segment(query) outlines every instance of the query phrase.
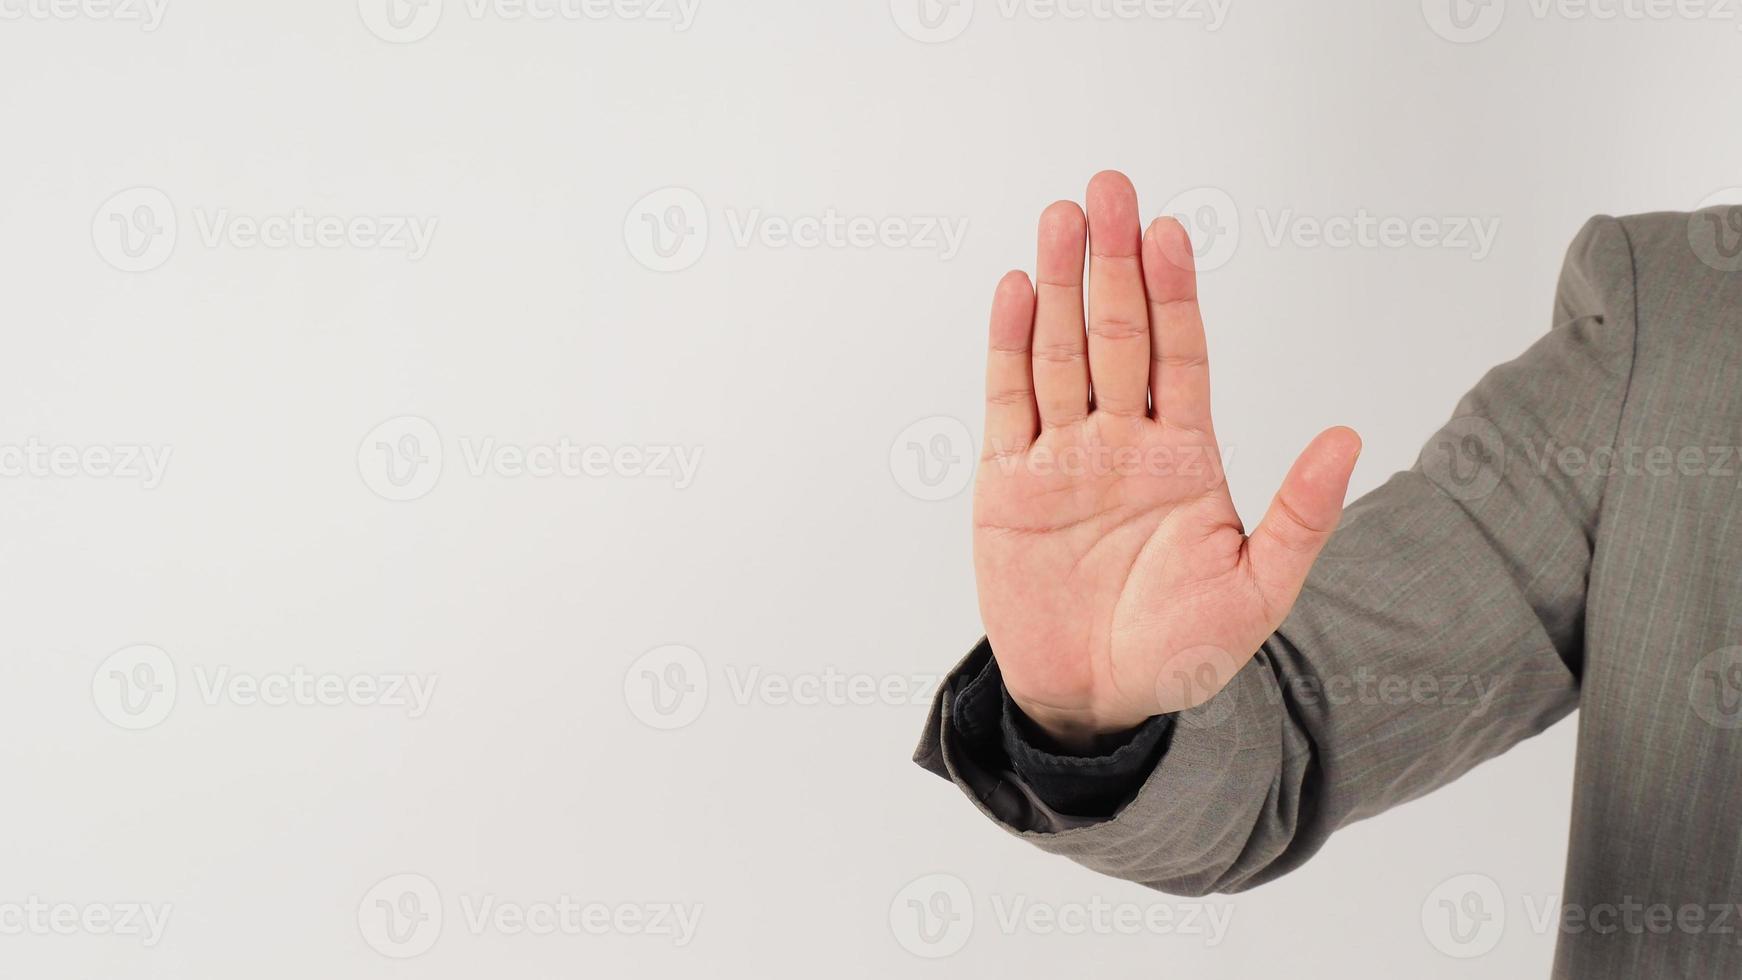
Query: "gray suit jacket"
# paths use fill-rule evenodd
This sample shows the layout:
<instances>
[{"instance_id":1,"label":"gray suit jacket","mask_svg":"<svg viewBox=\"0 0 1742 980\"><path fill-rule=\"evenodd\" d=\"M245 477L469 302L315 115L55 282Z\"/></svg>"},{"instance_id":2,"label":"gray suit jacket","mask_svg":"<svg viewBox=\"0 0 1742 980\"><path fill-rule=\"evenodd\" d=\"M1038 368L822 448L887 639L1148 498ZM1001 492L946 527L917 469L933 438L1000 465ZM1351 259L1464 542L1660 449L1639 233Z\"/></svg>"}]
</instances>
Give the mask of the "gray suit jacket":
<instances>
[{"instance_id":1,"label":"gray suit jacket","mask_svg":"<svg viewBox=\"0 0 1742 980\"><path fill-rule=\"evenodd\" d=\"M1098 871L1181 895L1244 890L1297 868L1339 828L1425 794L1580 708L1574 808L1555 977L1596 978L1742 976L1742 924L1727 914L1742 898L1742 458L1742 209L1592 219L1573 242L1560 280L1552 330L1518 359L1489 371L1423 451L1416 465L1350 506L1287 621L1215 700L1176 719L1169 743L1141 790L1108 820L1054 813L1010 772L989 771L970 758L950 718L960 670L938 695L915 760L952 780L993 820L1032 843Z\"/></svg>"}]
</instances>

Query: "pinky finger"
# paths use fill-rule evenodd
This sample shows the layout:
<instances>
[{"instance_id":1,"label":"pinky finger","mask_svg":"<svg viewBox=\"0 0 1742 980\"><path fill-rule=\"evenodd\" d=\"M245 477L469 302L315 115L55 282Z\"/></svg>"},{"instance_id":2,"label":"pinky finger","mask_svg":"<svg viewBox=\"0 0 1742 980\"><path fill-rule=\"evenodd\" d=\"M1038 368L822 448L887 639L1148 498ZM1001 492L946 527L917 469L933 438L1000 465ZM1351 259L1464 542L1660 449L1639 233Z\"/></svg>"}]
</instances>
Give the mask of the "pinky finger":
<instances>
[{"instance_id":1,"label":"pinky finger","mask_svg":"<svg viewBox=\"0 0 1742 980\"><path fill-rule=\"evenodd\" d=\"M1034 289L1027 275L1018 270L1005 274L996 290L991 311L986 389L985 455L989 458L1025 451L1033 441L1038 431L1038 410L1036 406L1031 369L1031 350L1035 303Z\"/></svg>"}]
</instances>

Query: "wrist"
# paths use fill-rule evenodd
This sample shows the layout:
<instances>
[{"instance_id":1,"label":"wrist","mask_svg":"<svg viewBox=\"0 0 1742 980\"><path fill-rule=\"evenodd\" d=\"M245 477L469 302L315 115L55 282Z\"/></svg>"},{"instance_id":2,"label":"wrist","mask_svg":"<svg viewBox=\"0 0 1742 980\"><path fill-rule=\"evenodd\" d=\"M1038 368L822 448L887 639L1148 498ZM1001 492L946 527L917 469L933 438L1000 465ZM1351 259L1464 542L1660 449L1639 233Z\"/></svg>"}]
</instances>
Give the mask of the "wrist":
<instances>
[{"instance_id":1,"label":"wrist","mask_svg":"<svg viewBox=\"0 0 1742 980\"><path fill-rule=\"evenodd\" d=\"M1109 741L1120 741L1129 736L1130 732L1142 724L1145 719L1116 720L1099 717L1089 711L1066 709L1046 705L1010 692L1011 700L1026 722L1049 742L1073 755L1093 755Z\"/></svg>"}]
</instances>

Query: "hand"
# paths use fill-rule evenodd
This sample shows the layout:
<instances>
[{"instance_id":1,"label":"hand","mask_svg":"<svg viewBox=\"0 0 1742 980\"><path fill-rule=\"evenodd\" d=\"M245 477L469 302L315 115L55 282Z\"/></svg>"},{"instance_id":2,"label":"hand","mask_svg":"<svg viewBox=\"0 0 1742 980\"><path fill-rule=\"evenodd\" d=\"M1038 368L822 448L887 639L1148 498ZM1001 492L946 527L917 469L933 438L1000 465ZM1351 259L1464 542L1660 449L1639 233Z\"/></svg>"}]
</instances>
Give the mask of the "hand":
<instances>
[{"instance_id":1,"label":"hand","mask_svg":"<svg viewBox=\"0 0 1742 980\"><path fill-rule=\"evenodd\" d=\"M1008 692L1029 717L1065 745L1086 746L1098 735L1127 729L1154 715L1189 709L1215 695L1282 622L1337 521L1361 441L1351 429L1333 428L1317 436L1296 461L1259 526L1248 536L1229 496L1210 414L1209 371L1190 240L1179 222L1162 217L1140 236L1136 195L1126 176L1103 171L1087 187L1087 215L1073 202L1057 202L1042 214L1039 230L1037 287L1021 272L1009 272L998 285L991 315L985 441L975 494L975 564L982 618ZM1084 299L1084 239L1089 246L1087 329Z\"/></svg>"}]
</instances>

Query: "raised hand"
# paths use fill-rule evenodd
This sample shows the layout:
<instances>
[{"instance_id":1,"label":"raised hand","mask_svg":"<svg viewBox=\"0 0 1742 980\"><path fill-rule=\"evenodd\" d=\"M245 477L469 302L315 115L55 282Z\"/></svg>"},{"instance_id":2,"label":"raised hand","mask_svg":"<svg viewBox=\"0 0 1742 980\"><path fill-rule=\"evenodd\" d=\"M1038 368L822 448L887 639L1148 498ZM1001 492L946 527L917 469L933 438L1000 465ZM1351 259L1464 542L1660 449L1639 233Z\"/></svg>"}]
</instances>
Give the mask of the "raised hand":
<instances>
[{"instance_id":1,"label":"raised hand","mask_svg":"<svg viewBox=\"0 0 1742 980\"><path fill-rule=\"evenodd\" d=\"M1248 537L1228 493L1210 413L1209 370L1191 246L1184 227L1167 217L1140 234L1136 194L1126 176L1109 170L1090 180L1086 214L1073 202L1054 203L1040 217L1037 281L1012 271L997 285L991 317L984 446L975 495L975 563L982 620L1009 693L1030 718L1067 745L1088 745L1095 736L1127 729L1154 715L1189 709L1214 695L1284 619L1337 520L1361 441L1351 429L1333 428L1314 438L1294 464L1257 529ZM1089 251L1085 326L1084 245Z\"/></svg>"}]
</instances>

